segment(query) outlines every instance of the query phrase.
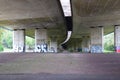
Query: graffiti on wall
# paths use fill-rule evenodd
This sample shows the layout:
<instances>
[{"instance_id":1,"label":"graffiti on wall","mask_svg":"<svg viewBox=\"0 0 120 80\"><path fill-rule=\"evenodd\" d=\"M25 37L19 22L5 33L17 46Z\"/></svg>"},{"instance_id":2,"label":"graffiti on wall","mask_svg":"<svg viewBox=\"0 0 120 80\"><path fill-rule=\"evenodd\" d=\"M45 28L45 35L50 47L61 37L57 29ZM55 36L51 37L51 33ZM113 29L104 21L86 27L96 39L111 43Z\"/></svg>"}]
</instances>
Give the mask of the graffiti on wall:
<instances>
[{"instance_id":1,"label":"graffiti on wall","mask_svg":"<svg viewBox=\"0 0 120 80\"><path fill-rule=\"evenodd\" d=\"M87 52L88 53L89 52L89 48L85 47L83 49L82 47L82 52Z\"/></svg>"},{"instance_id":2,"label":"graffiti on wall","mask_svg":"<svg viewBox=\"0 0 120 80\"><path fill-rule=\"evenodd\" d=\"M13 49L15 53L16 52L25 52L25 46L15 45Z\"/></svg>"},{"instance_id":3,"label":"graffiti on wall","mask_svg":"<svg viewBox=\"0 0 120 80\"><path fill-rule=\"evenodd\" d=\"M51 52L55 52L55 51L54 47L51 47Z\"/></svg>"},{"instance_id":4,"label":"graffiti on wall","mask_svg":"<svg viewBox=\"0 0 120 80\"><path fill-rule=\"evenodd\" d=\"M47 46L47 44L40 44L42 45L37 45L36 48L36 52L43 52L43 53L48 51Z\"/></svg>"},{"instance_id":5,"label":"graffiti on wall","mask_svg":"<svg viewBox=\"0 0 120 80\"><path fill-rule=\"evenodd\" d=\"M116 46L116 48L115 48L117 53L120 53L120 46Z\"/></svg>"},{"instance_id":6,"label":"graffiti on wall","mask_svg":"<svg viewBox=\"0 0 120 80\"><path fill-rule=\"evenodd\" d=\"M91 46L91 53L102 53L102 46L98 45L93 45L95 46Z\"/></svg>"}]
</instances>

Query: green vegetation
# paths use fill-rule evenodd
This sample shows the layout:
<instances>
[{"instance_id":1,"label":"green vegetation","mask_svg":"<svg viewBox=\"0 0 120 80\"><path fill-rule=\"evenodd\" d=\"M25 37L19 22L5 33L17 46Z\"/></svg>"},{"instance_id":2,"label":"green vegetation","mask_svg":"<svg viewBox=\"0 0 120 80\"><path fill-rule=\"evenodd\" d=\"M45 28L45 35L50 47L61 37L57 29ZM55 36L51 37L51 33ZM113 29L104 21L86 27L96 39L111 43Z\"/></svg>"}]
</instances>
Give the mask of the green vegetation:
<instances>
[{"instance_id":1,"label":"green vegetation","mask_svg":"<svg viewBox=\"0 0 120 80\"><path fill-rule=\"evenodd\" d=\"M0 28L0 51L3 51L4 49L2 45L2 41L3 33L4 30Z\"/></svg>"},{"instance_id":2,"label":"green vegetation","mask_svg":"<svg viewBox=\"0 0 120 80\"><path fill-rule=\"evenodd\" d=\"M13 43L12 36L12 31L1 28L0 29L0 51L4 51L6 48L11 49L12 49L12 41Z\"/></svg>"},{"instance_id":3,"label":"green vegetation","mask_svg":"<svg viewBox=\"0 0 120 80\"><path fill-rule=\"evenodd\" d=\"M29 49L33 49L35 44L35 39L34 39L30 37L26 36L26 45L28 48Z\"/></svg>"},{"instance_id":4,"label":"green vegetation","mask_svg":"<svg viewBox=\"0 0 120 80\"><path fill-rule=\"evenodd\" d=\"M105 36L104 37L104 48L105 50L103 51L108 52L114 52L114 33L111 33Z\"/></svg>"},{"instance_id":5,"label":"green vegetation","mask_svg":"<svg viewBox=\"0 0 120 80\"><path fill-rule=\"evenodd\" d=\"M0 51L3 51L4 49L2 45L0 45Z\"/></svg>"},{"instance_id":6,"label":"green vegetation","mask_svg":"<svg viewBox=\"0 0 120 80\"><path fill-rule=\"evenodd\" d=\"M2 43L5 48L7 48L12 49L13 47L12 48L13 40L12 35L12 31L6 30L5 29L3 35L2 39Z\"/></svg>"},{"instance_id":7,"label":"green vegetation","mask_svg":"<svg viewBox=\"0 0 120 80\"><path fill-rule=\"evenodd\" d=\"M11 51L13 47L13 31L4 29L2 28L0 28L0 52L3 51ZM35 44L35 40L33 38L26 36L26 40L24 41L26 41L26 45L27 49L33 49Z\"/></svg>"}]
</instances>

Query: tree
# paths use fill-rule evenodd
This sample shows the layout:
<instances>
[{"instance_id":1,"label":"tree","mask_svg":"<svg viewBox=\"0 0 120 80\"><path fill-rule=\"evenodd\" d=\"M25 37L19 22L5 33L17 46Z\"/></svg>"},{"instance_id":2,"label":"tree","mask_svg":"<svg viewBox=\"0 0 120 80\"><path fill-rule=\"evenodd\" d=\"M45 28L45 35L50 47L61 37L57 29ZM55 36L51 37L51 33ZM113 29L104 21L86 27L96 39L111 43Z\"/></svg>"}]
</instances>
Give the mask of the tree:
<instances>
[{"instance_id":1,"label":"tree","mask_svg":"<svg viewBox=\"0 0 120 80\"><path fill-rule=\"evenodd\" d=\"M1 28L0 29L0 51L3 51L4 49L2 43L2 38L4 30Z\"/></svg>"},{"instance_id":2,"label":"tree","mask_svg":"<svg viewBox=\"0 0 120 80\"><path fill-rule=\"evenodd\" d=\"M8 48L12 48L12 42L13 44L12 35L12 31L2 28L0 28L0 35L1 33L0 38L0 43L1 51L3 51L3 48L6 48L4 47Z\"/></svg>"},{"instance_id":3,"label":"tree","mask_svg":"<svg viewBox=\"0 0 120 80\"><path fill-rule=\"evenodd\" d=\"M33 38L26 36L26 44L29 48L33 48L35 44L35 40Z\"/></svg>"},{"instance_id":4,"label":"tree","mask_svg":"<svg viewBox=\"0 0 120 80\"><path fill-rule=\"evenodd\" d=\"M104 49L110 51L114 51L114 33L111 33L107 35L104 37Z\"/></svg>"}]
</instances>

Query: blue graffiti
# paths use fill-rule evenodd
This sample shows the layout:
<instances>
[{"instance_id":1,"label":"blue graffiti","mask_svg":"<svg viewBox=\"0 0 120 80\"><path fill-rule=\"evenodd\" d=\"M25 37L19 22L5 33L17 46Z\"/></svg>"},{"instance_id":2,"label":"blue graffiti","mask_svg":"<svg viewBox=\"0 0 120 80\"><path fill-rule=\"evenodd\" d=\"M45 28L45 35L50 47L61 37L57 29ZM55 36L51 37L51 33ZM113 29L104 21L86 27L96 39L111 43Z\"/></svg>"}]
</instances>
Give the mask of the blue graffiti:
<instances>
[{"instance_id":1,"label":"blue graffiti","mask_svg":"<svg viewBox=\"0 0 120 80\"><path fill-rule=\"evenodd\" d=\"M91 53L102 53L102 46L98 45L93 45L95 46L91 46Z\"/></svg>"}]
</instances>

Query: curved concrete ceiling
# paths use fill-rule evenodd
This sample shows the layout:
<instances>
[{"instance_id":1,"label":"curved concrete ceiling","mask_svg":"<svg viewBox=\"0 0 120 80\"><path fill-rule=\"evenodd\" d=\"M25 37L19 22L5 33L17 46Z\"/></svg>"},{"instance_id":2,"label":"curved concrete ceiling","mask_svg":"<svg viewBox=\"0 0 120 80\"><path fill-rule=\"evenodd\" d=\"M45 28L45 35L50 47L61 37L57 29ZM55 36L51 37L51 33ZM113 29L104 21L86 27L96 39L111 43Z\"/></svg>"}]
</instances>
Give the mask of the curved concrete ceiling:
<instances>
[{"instance_id":1,"label":"curved concrete ceiling","mask_svg":"<svg viewBox=\"0 0 120 80\"><path fill-rule=\"evenodd\" d=\"M59 20L61 16L61 12L59 7L58 2L57 0L0 0L0 20L9 20L13 19L11 20L16 19L25 19L34 18L32 19L37 18L51 18L52 21L52 18L57 17L55 18L59 17Z\"/></svg>"},{"instance_id":2,"label":"curved concrete ceiling","mask_svg":"<svg viewBox=\"0 0 120 80\"><path fill-rule=\"evenodd\" d=\"M0 0L0 26L2 26L12 29L26 29L26 34L30 36L34 37L34 32L35 28L47 28L49 33L49 34L54 35L63 35L64 37L65 33L66 30L65 29L64 17L63 15L61 6L59 1L57 0ZM56 34L52 32L51 33L51 29L53 29L52 31L56 32ZM58 32L56 29L57 27L59 30ZM62 34L59 34L59 32L62 32Z\"/></svg>"},{"instance_id":3,"label":"curved concrete ceiling","mask_svg":"<svg viewBox=\"0 0 120 80\"><path fill-rule=\"evenodd\" d=\"M102 15L115 13L115 12L120 10L120 6L119 3L120 5L120 0L71 0L73 1L73 5L75 9L76 14L82 17L97 16Z\"/></svg>"},{"instance_id":4,"label":"curved concrete ceiling","mask_svg":"<svg viewBox=\"0 0 120 80\"><path fill-rule=\"evenodd\" d=\"M85 35L89 35L90 27L95 26L93 27L99 26L103 26L105 29L105 34L106 34L113 31L113 25L120 25L120 0L72 0L72 4L73 16L73 25L74 23L73 30L73 37L77 36L81 37L79 36Z\"/></svg>"},{"instance_id":5,"label":"curved concrete ceiling","mask_svg":"<svg viewBox=\"0 0 120 80\"><path fill-rule=\"evenodd\" d=\"M62 12L60 8L59 1L57 0L0 0L0 25L8 25L13 27L11 28L20 28L21 25L23 27L21 28L38 27L36 28L41 27L39 28L44 27L52 27L59 24L63 24L64 21L63 20ZM16 25L17 26L12 26L12 25Z\"/></svg>"},{"instance_id":6,"label":"curved concrete ceiling","mask_svg":"<svg viewBox=\"0 0 120 80\"><path fill-rule=\"evenodd\" d=\"M23 29L44 28L58 28L62 33L65 28L65 26L62 11L60 5L59 0L0 0L0 26L4 26L9 27L15 29ZM71 36L76 37L76 36L80 37L83 35L89 35L90 27L92 26L96 27L97 26L104 26L105 28L105 33L108 33L113 31L113 25L120 25L120 0L71 0L72 5L73 21L73 35Z\"/></svg>"}]
</instances>

